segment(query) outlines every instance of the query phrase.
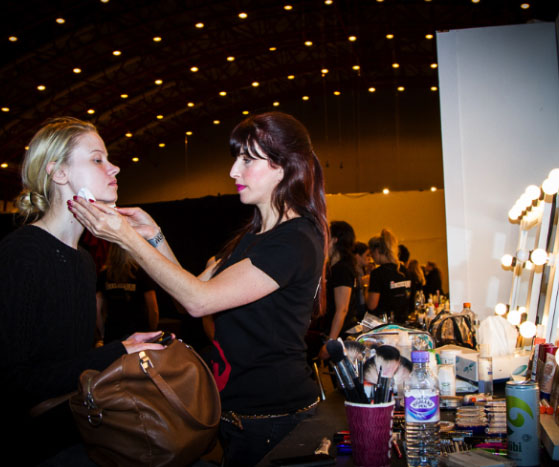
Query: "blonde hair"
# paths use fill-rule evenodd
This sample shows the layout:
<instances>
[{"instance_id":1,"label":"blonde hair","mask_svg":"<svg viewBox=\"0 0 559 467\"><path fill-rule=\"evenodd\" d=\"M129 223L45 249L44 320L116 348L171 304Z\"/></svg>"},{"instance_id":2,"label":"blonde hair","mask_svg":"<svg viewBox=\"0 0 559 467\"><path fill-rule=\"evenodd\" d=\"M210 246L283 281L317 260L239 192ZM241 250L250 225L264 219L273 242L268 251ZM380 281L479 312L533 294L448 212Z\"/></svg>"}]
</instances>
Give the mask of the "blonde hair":
<instances>
[{"instance_id":1,"label":"blonde hair","mask_svg":"<svg viewBox=\"0 0 559 467\"><path fill-rule=\"evenodd\" d=\"M426 283L426 279L425 279L423 271L419 264L418 260L414 259L412 259L409 263L408 268L408 272L411 278L415 280L423 287Z\"/></svg>"},{"instance_id":2,"label":"blonde hair","mask_svg":"<svg viewBox=\"0 0 559 467\"><path fill-rule=\"evenodd\" d=\"M400 264L398 257L398 241L394 234L389 229L382 229L380 236L373 237L369 241L369 248L372 254L373 250L377 250L379 254L385 258L389 263Z\"/></svg>"},{"instance_id":3,"label":"blonde hair","mask_svg":"<svg viewBox=\"0 0 559 467\"><path fill-rule=\"evenodd\" d=\"M59 167L69 161L70 155L77 143L80 136L89 132L98 132L93 124L70 117L62 117L49 120L33 137L26 152L22 166L22 178L23 190L16 199L16 205L24 223L40 220L49 208L52 201L52 193L51 186L52 176ZM48 174L47 165L55 161L55 165Z\"/></svg>"}]
</instances>

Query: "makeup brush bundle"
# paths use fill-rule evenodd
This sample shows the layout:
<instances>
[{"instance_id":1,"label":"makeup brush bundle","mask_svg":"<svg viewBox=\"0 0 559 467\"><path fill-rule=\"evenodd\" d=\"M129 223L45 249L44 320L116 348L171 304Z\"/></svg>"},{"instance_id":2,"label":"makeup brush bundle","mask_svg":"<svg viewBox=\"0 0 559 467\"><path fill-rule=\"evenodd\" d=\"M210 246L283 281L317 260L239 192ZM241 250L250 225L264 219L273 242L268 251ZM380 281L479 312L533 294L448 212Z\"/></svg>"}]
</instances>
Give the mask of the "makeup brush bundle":
<instances>
[{"instance_id":1,"label":"makeup brush bundle","mask_svg":"<svg viewBox=\"0 0 559 467\"><path fill-rule=\"evenodd\" d=\"M397 347L389 345L381 345L375 348L367 346L360 342L352 340L343 341L339 339L330 341L326 344L327 350L331 358L331 363L342 391L349 402L364 403L364 404L389 402L392 397L392 389L396 379L406 377L406 371L409 375L408 365L401 363L402 358Z\"/></svg>"}]
</instances>

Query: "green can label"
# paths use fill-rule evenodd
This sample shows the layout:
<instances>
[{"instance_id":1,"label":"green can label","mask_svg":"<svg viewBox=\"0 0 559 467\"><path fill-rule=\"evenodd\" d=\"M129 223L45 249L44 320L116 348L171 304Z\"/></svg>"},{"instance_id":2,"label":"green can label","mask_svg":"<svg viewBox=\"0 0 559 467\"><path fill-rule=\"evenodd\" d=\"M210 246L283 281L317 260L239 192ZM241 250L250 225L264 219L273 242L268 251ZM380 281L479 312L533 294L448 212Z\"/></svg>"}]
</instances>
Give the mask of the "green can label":
<instances>
[{"instance_id":1,"label":"green can label","mask_svg":"<svg viewBox=\"0 0 559 467\"><path fill-rule=\"evenodd\" d=\"M512 460L520 467L527 467L539 465L539 420L538 397L539 390L536 384L526 385L511 385L507 384L506 389L507 423L508 445L508 456Z\"/></svg>"}]
</instances>

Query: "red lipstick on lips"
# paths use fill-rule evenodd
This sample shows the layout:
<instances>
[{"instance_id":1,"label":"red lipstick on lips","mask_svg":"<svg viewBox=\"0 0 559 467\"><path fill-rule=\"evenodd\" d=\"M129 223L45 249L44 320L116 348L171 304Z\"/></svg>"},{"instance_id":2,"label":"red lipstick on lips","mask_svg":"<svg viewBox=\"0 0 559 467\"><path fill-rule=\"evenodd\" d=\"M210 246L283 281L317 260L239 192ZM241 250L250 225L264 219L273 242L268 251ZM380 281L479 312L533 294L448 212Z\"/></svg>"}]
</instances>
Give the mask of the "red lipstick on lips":
<instances>
[{"instance_id":1,"label":"red lipstick on lips","mask_svg":"<svg viewBox=\"0 0 559 467\"><path fill-rule=\"evenodd\" d=\"M237 190L239 192L246 188L246 186L244 185L236 184Z\"/></svg>"}]
</instances>

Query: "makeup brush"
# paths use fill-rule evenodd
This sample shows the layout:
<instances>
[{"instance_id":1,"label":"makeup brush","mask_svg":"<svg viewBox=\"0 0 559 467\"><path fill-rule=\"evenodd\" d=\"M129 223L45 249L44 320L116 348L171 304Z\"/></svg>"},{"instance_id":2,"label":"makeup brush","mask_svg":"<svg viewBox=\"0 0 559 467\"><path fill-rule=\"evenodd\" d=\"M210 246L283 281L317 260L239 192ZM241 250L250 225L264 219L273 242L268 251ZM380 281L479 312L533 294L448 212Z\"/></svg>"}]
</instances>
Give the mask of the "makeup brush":
<instances>
[{"instance_id":1,"label":"makeup brush","mask_svg":"<svg viewBox=\"0 0 559 467\"><path fill-rule=\"evenodd\" d=\"M400 354L399 350L395 347L388 345L382 345L376 349L376 355L375 359L377 368L382 366L383 372L383 376L388 378L392 378L397 370L400 364Z\"/></svg>"},{"instance_id":2,"label":"makeup brush","mask_svg":"<svg viewBox=\"0 0 559 467\"><path fill-rule=\"evenodd\" d=\"M349 402L364 403L368 403L368 400L364 392L363 387L354 371L353 367L344 353L343 344L335 340L331 340L326 343L326 349L330 356L331 362L333 365L340 384L345 389L344 391L346 398Z\"/></svg>"},{"instance_id":3,"label":"makeup brush","mask_svg":"<svg viewBox=\"0 0 559 467\"><path fill-rule=\"evenodd\" d=\"M364 344L354 340L347 340L343 342L346 356L353 366L355 370L358 377L360 383L363 384L363 363L365 358L366 350L367 350Z\"/></svg>"}]
</instances>

